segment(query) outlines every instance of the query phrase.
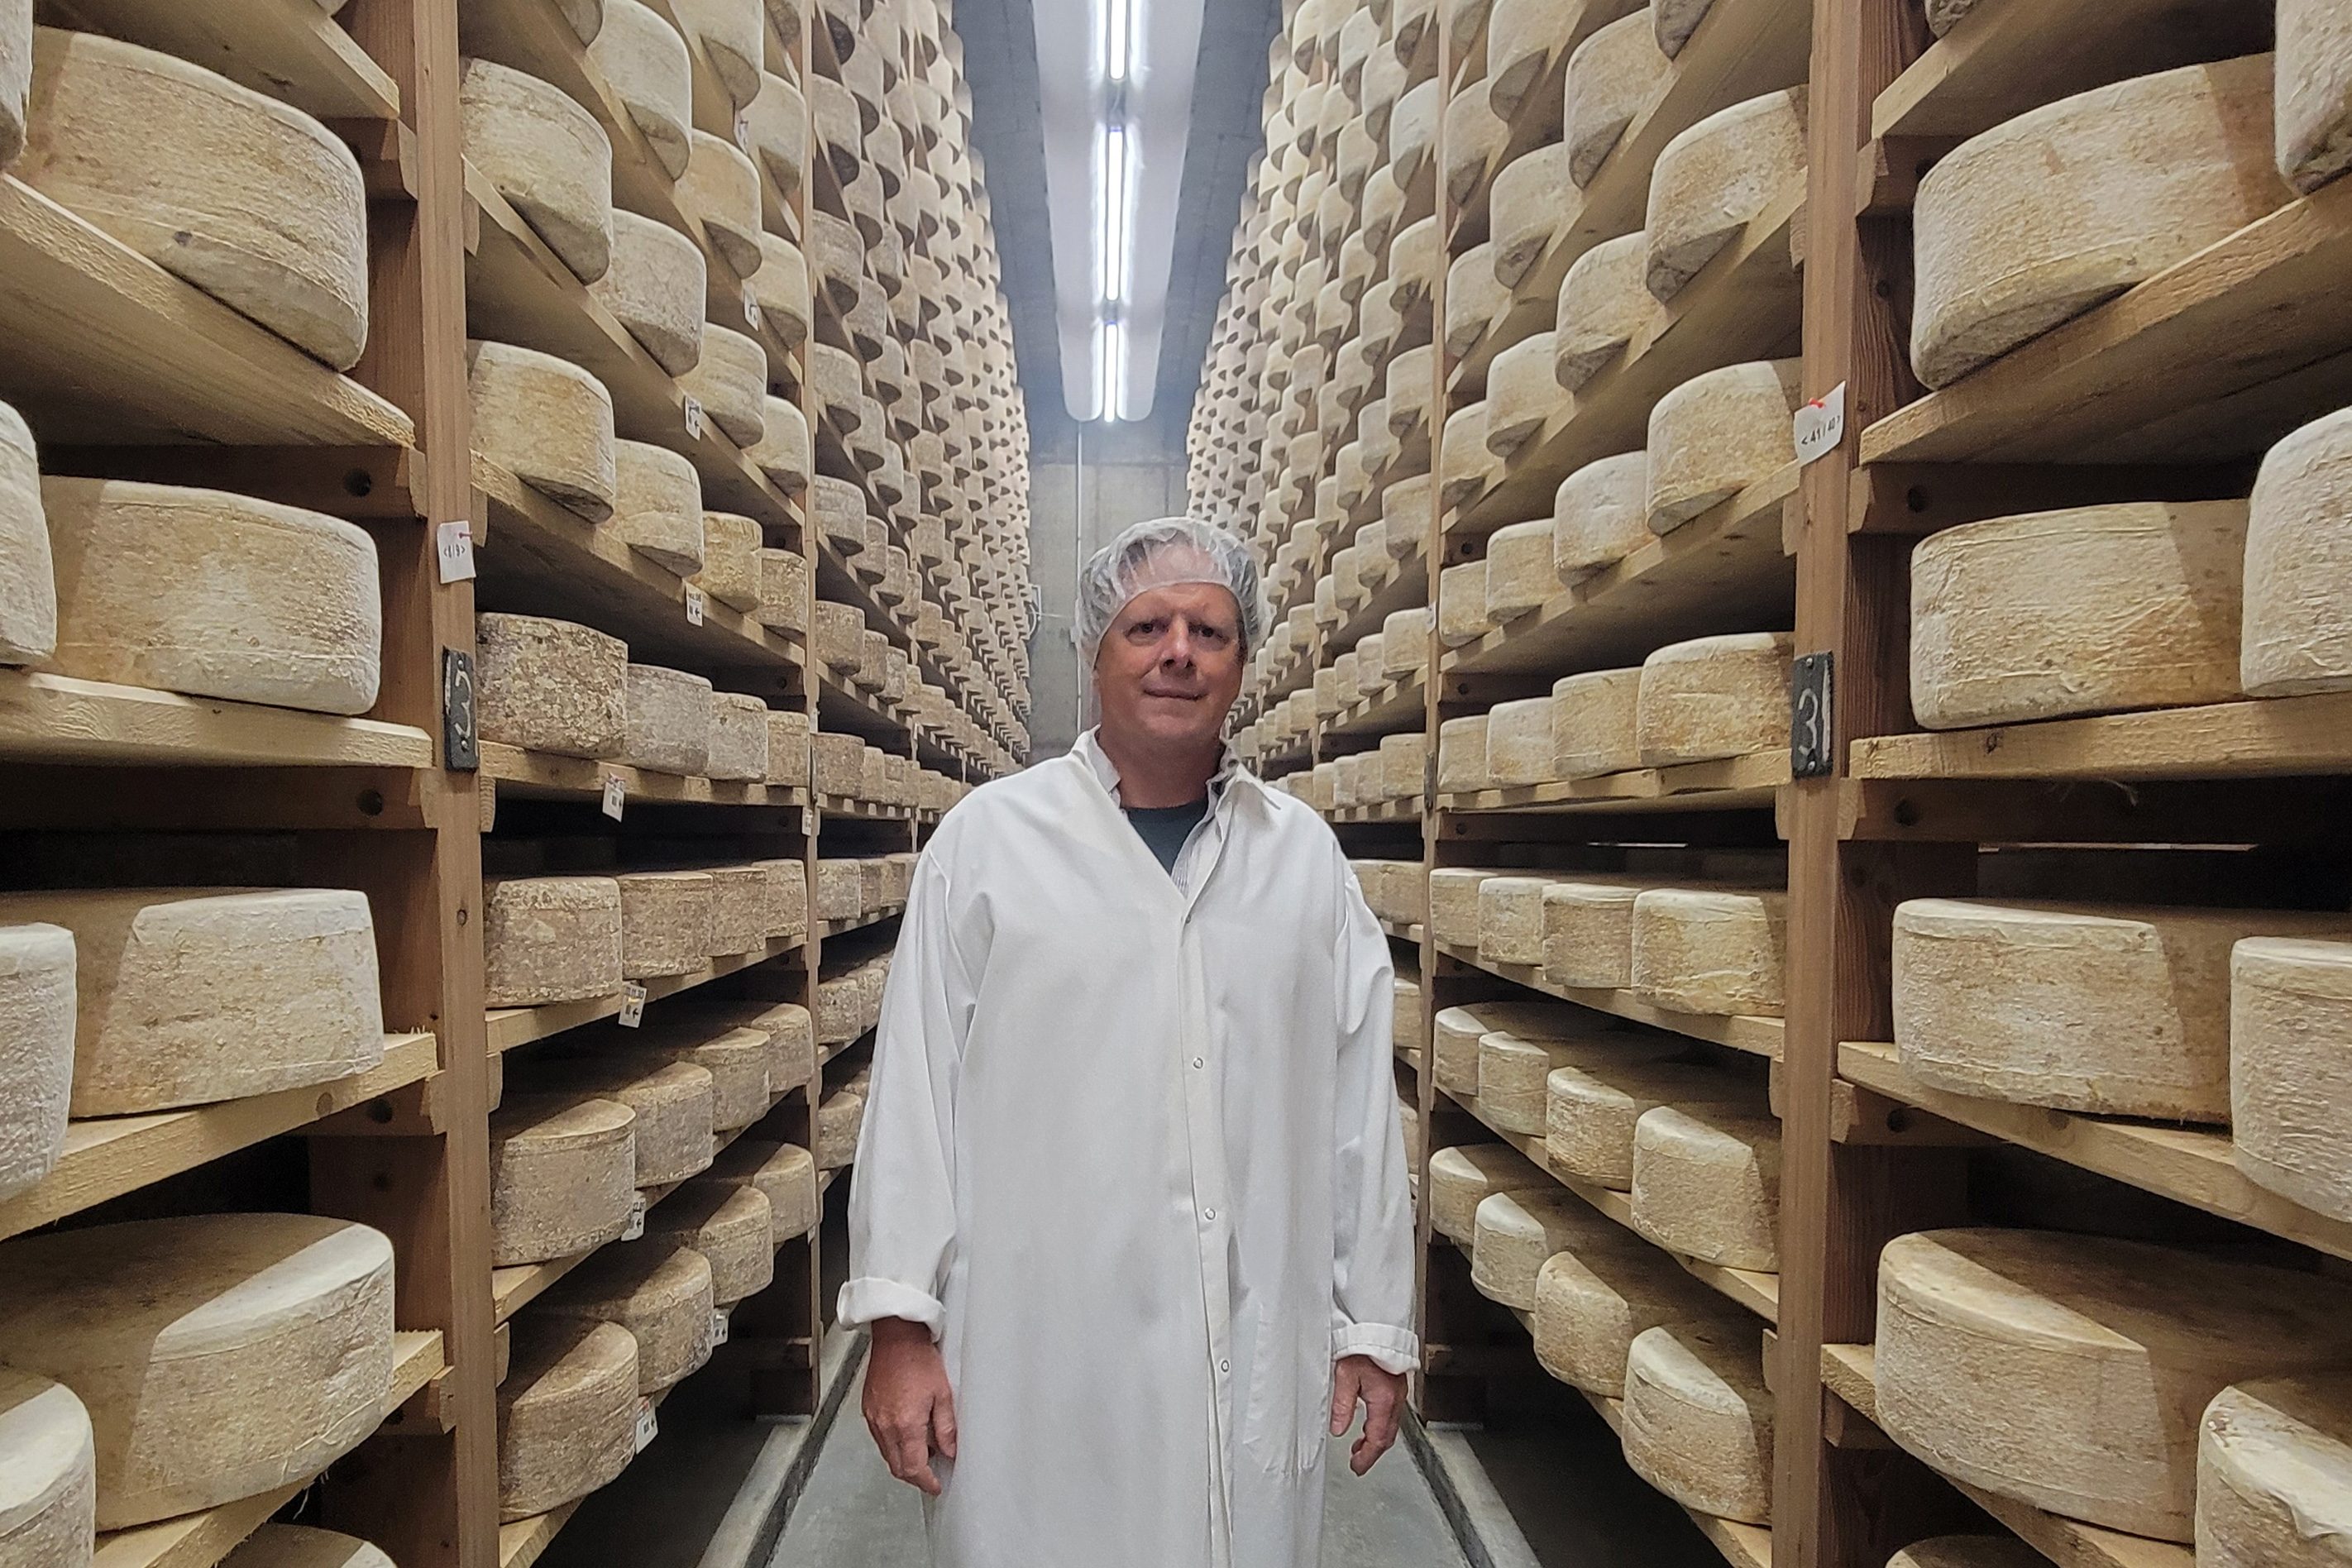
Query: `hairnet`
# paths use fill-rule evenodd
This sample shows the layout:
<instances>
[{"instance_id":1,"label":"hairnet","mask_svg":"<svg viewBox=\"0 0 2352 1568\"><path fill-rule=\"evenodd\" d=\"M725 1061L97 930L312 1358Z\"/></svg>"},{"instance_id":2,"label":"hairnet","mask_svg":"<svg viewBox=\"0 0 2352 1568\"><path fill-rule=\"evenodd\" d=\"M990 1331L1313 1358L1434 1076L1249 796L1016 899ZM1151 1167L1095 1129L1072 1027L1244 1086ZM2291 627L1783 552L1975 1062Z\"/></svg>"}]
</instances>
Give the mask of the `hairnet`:
<instances>
[{"instance_id":1,"label":"hairnet","mask_svg":"<svg viewBox=\"0 0 2352 1568\"><path fill-rule=\"evenodd\" d=\"M1193 519L1171 517L1133 524L1087 561L1079 576L1076 626L1080 649L1090 664L1103 637L1126 605L1145 592L1181 584L1209 584L1227 588L1239 606L1239 634L1244 651L1260 646L1267 618L1256 563L1248 548L1234 535Z\"/></svg>"}]
</instances>

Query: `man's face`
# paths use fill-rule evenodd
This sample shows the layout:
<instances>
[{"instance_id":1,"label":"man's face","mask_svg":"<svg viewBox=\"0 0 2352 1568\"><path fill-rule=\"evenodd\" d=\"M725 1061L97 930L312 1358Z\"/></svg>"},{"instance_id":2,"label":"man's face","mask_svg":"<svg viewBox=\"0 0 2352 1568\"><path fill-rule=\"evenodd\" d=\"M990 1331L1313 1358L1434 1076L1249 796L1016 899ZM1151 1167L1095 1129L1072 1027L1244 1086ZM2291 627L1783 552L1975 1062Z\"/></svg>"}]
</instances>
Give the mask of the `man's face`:
<instances>
[{"instance_id":1,"label":"man's face","mask_svg":"<svg viewBox=\"0 0 2352 1568\"><path fill-rule=\"evenodd\" d=\"M1097 656L1096 675L1103 727L1114 735L1160 746L1202 744L1215 740L1240 689L1244 662L1237 604L1228 589L1211 584L1184 584L1147 591L1128 604L1105 635Z\"/></svg>"}]
</instances>

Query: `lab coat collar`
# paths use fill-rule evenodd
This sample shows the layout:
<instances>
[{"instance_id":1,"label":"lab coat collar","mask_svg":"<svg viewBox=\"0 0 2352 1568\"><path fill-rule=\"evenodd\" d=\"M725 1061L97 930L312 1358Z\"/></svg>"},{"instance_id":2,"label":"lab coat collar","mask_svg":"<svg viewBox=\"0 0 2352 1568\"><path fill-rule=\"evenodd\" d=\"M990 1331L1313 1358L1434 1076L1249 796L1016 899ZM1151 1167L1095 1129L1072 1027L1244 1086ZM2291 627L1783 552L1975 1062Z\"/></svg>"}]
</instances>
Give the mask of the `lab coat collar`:
<instances>
[{"instance_id":1,"label":"lab coat collar","mask_svg":"<svg viewBox=\"0 0 2352 1568\"><path fill-rule=\"evenodd\" d=\"M1098 726L1087 729L1075 742L1070 754L1087 764L1105 791L1118 801L1120 783L1117 768L1098 742ZM1236 752L1229 742L1223 746L1218 767L1208 782L1208 795L1213 810L1223 804L1229 784L1240 781L1263 793L1266 786L1243 766Z\"/></svg>"}]
</instances>

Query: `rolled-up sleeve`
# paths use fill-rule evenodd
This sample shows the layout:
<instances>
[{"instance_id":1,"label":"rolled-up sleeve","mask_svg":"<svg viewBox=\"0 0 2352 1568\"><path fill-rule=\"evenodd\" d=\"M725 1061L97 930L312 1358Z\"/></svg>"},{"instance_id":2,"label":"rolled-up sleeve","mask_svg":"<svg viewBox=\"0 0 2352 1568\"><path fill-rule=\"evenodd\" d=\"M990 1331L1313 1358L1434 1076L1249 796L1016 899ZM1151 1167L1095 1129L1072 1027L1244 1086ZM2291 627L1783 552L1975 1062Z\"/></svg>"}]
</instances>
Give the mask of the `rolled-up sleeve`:
<instances>
[{"instance_id":1,"label":"rolled-up sleeve","mask_svg":"<svg viewBox=\"0 0 2352 1568\"><path fill-rule=\"evenodd\" d=\"M1412 1223L1392 1064L1393 971L1387 942L1350 870L1340 866L1342 918L1335 973L1339 1037L1334 1134L1332 1356L1364 1355L1391 1373L1408 1373L1420 1362L1420 1342L1412 1326L1413 1293Z\"/></svg>"},{"instance_id":2,"label":"rolled-up sleeve","mask_svg":"<svg viewBox=\"0 0 2352 1568\"><path fill-rule=\"evenodd\" d=\"M883 997L867 1100L857 1144L848 1213L851 1276L837 1296L837 1317L851 1325L895 1317L922 1323L939 1339L945 1316L940 1295L956 1240L954 1134L957 1079L972 1010L973 982L958 952L948 876L939 855L928 852L918 865Z\"/></svg>"}]
</instances>

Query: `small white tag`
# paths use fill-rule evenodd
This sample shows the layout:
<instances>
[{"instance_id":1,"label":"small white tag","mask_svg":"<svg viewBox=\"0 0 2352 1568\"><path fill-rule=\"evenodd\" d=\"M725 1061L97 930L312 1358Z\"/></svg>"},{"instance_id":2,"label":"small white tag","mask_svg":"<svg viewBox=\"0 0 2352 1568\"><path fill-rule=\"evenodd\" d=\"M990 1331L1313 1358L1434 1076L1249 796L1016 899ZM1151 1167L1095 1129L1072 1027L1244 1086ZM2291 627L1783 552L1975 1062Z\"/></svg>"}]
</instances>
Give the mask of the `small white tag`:
<instances>
[{"instance_id":1,"label":"small white tag","mask_svg":"<svg viewBox=\"0 0 2352 1568\"><path fill-rule=\"evenodd\" d=\"M646 1401L638 1407L634 1434L635 1452L642 1452L655 1440L658 1431L656 1410L650 1401Z\"/></svg>"},{"instance_id":2,"label":"small white tag","mask_svg":"<svg viewBox=\"0 0 2352 1568\"><path fill-rule=\"evenodd\" d=\"M689 438L698 440L702 437L705 428L705 417L703 406L698 398L690 395L684 397L684 426Z\"/></svg>"},{"instance_id":3,"label":"small white tag","mask_svg":"<svg viewBox=\"0 0 2352 1568\"><path fill-rule=\"evenodd\" d=\"M647 1205L644 1193L639 1191L633 1194L628 1217L620 1239L625 1242L641 1238L646 1231L647 1210Z\"/></svg>"},{"instance_id":4,"label":"small white tag","mask_svg":"<svg viewBox=\"0 0 2352 1568\"><path fill-rule=\"evenodd\" d=\"M477 575L473 554L470 521L460 520L439 524L436 529L436 547L439 578L443 584L473 579Z\"/></svg>"},{"instance_id":5,"label":"small white tag","mask_svg":"<svg viewBox=\"0 0 2352 1568\"><path fill-rule=\"evenodd\" d=\"M748 326L756 331L761 324L761 310L751 283L743 284L742 296L743 316Z\"/></svg>"},{"instance_id":6,"label":"small white tag","mask_svg":"<svg viewBox=\"0 0 2352 1568\"><path fill-rule=\"evenodd\" d=\"M684 591L684 601L687 622L691 626L699 627L704 624L707 602L704 591L692 585L687 585Z\"/></svg>"},{"instance_id":7,"label":"small white tag","mask_svg":"<svg viewBox=\"0 0 2352 1568\"><path fill-rule=\"evenodd\" d=\"M1793 418L1794 455L1801 465L1809 464L1837 447L1843 437L1846 384L1841 382L1825 395L1800 406Z\"/></svg>"},{"instance_id":8,"label":"small white tag","mask_svg":"<svg viewBox=\"0 0 2352 1568\"><path fill-rule=\"evenodd\" d=\"M711 1342L714 1348L724 1345L728 1342L730 1335L730 1314L724 1310L714 1310L712 1315L711 1334Z\"/></svg>"},{"instance_id":9,"label":"small white tag","mask_svg":"<svg viewBox=\"0 0 2352 1568\"><path fill-rule=\"evenodd\" d=\"M625 798L625 783L618 774L605 774L603 783L601 808L603 814L615 821L623 820Z\"/></svg>"},{"instance_id":10,"label":"small white tag","mask_svg":"<svg viewBox=\"0 0 2352 1568\"><path fill-rule=\"evenodd\" d=\"M739 147L748 155L752 154L751 134L747 115L739 112L734 121L734 137Z\"/></svg>"},{"instance_id":11,"label":"small white tag","mask_svg":"<svg viewBox=\"0 0 2352 1568\"><path fill-rule=\"evenodd\" d=\"M640 1026L647 996L646 989L641 982L631 981L625 983L624 999L618 1016L619 1026L633 1028Z\"/></svg>"}]
</instances>

